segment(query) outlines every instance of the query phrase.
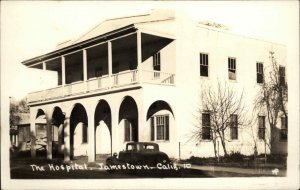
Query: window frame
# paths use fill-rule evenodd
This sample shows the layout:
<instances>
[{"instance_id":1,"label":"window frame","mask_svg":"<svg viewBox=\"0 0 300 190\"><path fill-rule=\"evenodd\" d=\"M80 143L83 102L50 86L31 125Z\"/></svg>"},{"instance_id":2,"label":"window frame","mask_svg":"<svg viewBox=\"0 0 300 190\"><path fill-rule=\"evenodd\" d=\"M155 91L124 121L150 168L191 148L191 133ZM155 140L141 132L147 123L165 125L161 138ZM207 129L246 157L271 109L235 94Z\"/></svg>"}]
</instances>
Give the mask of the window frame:
<instances>
[{"instance_id":1,"label":"window frame","mask_svg":"<svg viewBox=\"0 0 300 190\"><path fill-rule=\"evenodd\" d=\"M230 117L230 139L232 140L236 140L240 139L238 137L238 115L236 114L231 114ZM235 135L237 136L233 138L234 135ZM233 117L236 117L234 120Z\"/></svg>"},{"instance_id":2,"label":"window frame","mask_svg":"<svg viewBox=\"0 0 300 190\"><path fill-rule=\"evenodd\" d=\"M232 81L236 81L237 79L237 71L236 67L237 69L236 65L237 59L234 57L228 57L228 63L227 61L228 65L227 63L228 67L228 79ZM234 78L231 78L231 76L234 76ZM232 73L234 74L231 74Z\"/></svg>"},{"instance_id":3,"label":"window frame","mask_svg":"<svg viewBox=\"0 0 300 190\"><path fill-rule=\"evenodd\" d=\"M279 77L278 75L279 81L280 86L285 86L286 80L286 67L284 66L279 65L278 69L278 73ZM283 70L284 71L281 70L282 68ZM283 78L283 82L282 80Z\"/></svg>"},{"instance_id":4,"label":"window frame","mask_svg":"<svg viewBox=\"0 0 300 190\"><path fill-rule=\"evenodd\" d=\"M201 115L201 126L202 124L201 128L202 130L201 139L207 141L213 140L212 139L213 137L211 129L211 114L207 112L203 112ZM208 119L209 117L207 124L204 120L204 115L208 115ZM208 137L207 133L208 130L209 132L209 136L207 139L206 134ZM203 132L206 131L205 133Z\"/></svg>"},{"instance_id":5,"label":"window frame","mask_svg":"<svg viewBox=\"0 0 300 190\"><path fill-rule=\"evenodd\" d=\"M258 118L258 139L261 140L265 140L266 138L266 124L265 119L266 117L262 115L259 115ZM260 125L260 118L264 119L262 121L262 128ZM261 134L261 130L263 133L263 137L261 137L260 132Z\"/></svg>"},{"instance_id":6,"label":"window frame","mask_svg":"<svg viewBox=\"0 0 300 190\"><path fill-rule=\"evenodd\" d=\"M164 114L160 115L156 115L151 117L150 120L150 140L153 141L161 141L159 142L166 141L170 141L170 118L169 114ZM163 137L162 139L158 139L158 122L158 118L163 118L163 126L161 123L159 126L163 128Z\"/></svg>"},{"instance_id":7,"label":"window frame","mask_svg":"<svg viewBox=\"0 0 300 190\"><path fill-rule=\"evenodd\" d=\"M286 117L282 116L281 118L281 122L280 135L280 141L282 141L286 142L288 139L288 119ZM285 131L285 138L283 138L283 131ZM283 120L284 120L286 121L283 122ZM284 123L284 126L283 124Z\"/></svg>"},{"instance_id":8,"label":"window frame","mask_svg":"<svg viewBox=\"0 0 300 190\"><path fill-rule=\"evenodd\" d=\"M207 77L211 76L209 74L209 54L204 52L200 52L199 57L200 61L199 59L200 64L199 62L200 68L200 77ZM202 68L206 68L207 72L207 75L202 75ZM204 60L203 58L204 56Z\"/></svg>"},{"instance_id":9,"label":"window frame","mask_svg":"<svg viewBox=\"0 0 300 190\"><path fill-rule=\"evenodd\" d=\"M160 52L158 52L154 54L153 57L153 70L157 71L161 71L161 56Z\"/></svg>"},{"instance_id":10,"label":"window frame","mask_svg":"<svg viewBox=\"0 0 300 190\"><path fill-rule=\"evenodd\" d=\"M264 81L264 63L262 62L256 62L256 80L257 84L262 84ZM260 77L262 78L259 78Z\"/></svg>"}]
</instances>

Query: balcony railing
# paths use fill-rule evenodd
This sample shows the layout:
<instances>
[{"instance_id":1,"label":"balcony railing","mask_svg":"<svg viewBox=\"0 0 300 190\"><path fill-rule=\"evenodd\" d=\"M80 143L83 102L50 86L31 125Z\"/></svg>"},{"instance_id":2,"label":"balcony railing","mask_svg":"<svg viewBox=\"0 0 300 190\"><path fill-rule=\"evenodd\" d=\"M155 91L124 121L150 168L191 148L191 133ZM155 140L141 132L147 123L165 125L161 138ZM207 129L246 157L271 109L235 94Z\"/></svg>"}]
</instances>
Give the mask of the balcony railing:
<instances>
[{"instance_id":1,"label":"balcony railing","mask_svg":"<svg viewBox=\"0 0 300 190\"><path fill-rule=\"evenodd\" d=\"M115 74L111 75L111 77L107 76L108 75L96 78L92 78L86 81L79 81L71 83L72 84L61 85L54 88L47 89L43 91L39 91L28 94L28 102L36 102L55 99L70 96L81 94L113 88L139 83L146 83L168 85L175 85L175 74L166 73L158 71L147 71L143 70L142 72L141 81L139 81L139 75L138 70L131 70L129 71L122 72Z\"/></svg>"}]
</instances>

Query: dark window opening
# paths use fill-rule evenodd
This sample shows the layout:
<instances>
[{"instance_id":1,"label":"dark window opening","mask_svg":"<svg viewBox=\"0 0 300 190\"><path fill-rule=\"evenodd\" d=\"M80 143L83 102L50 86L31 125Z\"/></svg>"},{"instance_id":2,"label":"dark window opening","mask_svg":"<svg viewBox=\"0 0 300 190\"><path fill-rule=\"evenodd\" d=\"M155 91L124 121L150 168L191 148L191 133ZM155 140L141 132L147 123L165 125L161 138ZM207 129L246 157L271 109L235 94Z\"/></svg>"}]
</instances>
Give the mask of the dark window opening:
<instances>
[{"instance_id":1,"label":"dark window opening","mask_svg":"<svg viewBox=\"0 0 300 190\"><path fill-rule=\"evenodd\" d=\"M161 61L160 52L159 52L153 55L153 70L158 71L162 70L161 69Z\"/></svg>"},{"instance_id":2,"label":"dark window opening","mask_svg":"<svg viewBox=\"0 0 300 190\"><path fill-rule=\"evenodd\" d=\"M279 66L279 84L282 86L286 85L285 84L285 67L281 66Z\"/></svg>"},{"instance_id":3,"label":"dark window opening","mask_svg":"<svg viewBox=\"0 0 300 190\"><path fill-rule=\"evenodd\" d=\"M212 139L211 128L210 118L210 114L208 113L203 113L202 116L202 139L207 140L208 140Z\"/></svg>"},{"instance_id":4,"label":"dark window opening","mask_svg":"<svg viewBox=\"0 0 300 190\"><path fill-rule=\"evenodd\" d=\"M208 54L206 54L200 53L200 76L203 76L208 77Z\"/></svg>"},{"instance_id":5,"label":"dark window opening","mask_svg":"<svg viewBox=\"0 0 300 190\"><path fill-rule=\"evenodd\" d=\"M234 58L228 58L228 75L230 80L236 80L236 59Z\"/></svg>"},{"instance_id":6,"label":"dark window opening","mask_svg":"<svg viewBox=\"0 0 300 190\"><path fill-rule=\"evenodd\" d=\"M259 62L257 62L256 65L257 79L257 83L263 83L264 77L263 67L263 63Z\"/></svg>"},{"instance_id":7,"label":"dark window opening","mask_svg":"<svg viewBox=\"0 0 300 190\"><path fill-rule=\"evenodd\" d=\"M233 114L231 115L230 116L230 133L231 139L238 139L238 119L237 115Z\"/></svg>"},{"instance_id":8,"label":"dark window opening","mask_svg":"<svg viewBox=\"0 0 300 190\"><path fill-rule=\"evenodd\" d=\"M288 133L288 129L287 118L283 117L281 117L281 126L280 135L280 139L285 141L286 140L287 140Z\"/></svg>"},{"instance_id":9,"label":"dark window opening","mask_svg":"<svg viewBox=\"0 0 300 190\"><path fill-rule=\"evenodd\" d=\"M259 124L258 129L258 135L259 139L264 140L265 138L265 116L259 116L258 119L258 126Z\"/></svg>"}]
</instances>

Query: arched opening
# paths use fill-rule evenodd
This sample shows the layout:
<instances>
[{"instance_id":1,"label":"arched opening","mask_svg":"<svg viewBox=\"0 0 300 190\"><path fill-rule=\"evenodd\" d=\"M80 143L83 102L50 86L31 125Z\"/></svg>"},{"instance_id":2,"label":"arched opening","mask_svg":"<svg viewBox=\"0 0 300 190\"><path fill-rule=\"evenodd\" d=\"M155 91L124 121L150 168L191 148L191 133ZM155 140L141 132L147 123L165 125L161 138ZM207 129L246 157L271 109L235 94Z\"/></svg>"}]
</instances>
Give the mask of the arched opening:
<instances>
[{"instance_id":1,"label":"arched opening","mask_svg":"<svg viewBox=\"0 0 300 190\"><path fill-rule=\"evenodd\" d=\"M98 104L97 105L95 112L95 146L96 160L101 160L106 158L107 156L112 154L112 149L111 144L112 146L111 129L111 110L109 104L104 100L100 100Z\"/></svg>"},{"instance_id":2,"label":"arched opening","mask_svg":"<svg viewBox=\"0 0 300 190\"><path fill-rule=\"evenodd\" d=\"M37 114L35 120L35 145L36 155L39 156L46 157L47 151L46 152L47 142L47 123L46 116L45 112L41 109L38 109Z\"/></svg>"},{"instance_id":3,"label":"arched opening","mask_svg":"<svg viewBox=\"0 0 300 190\"><path fill-rule=\"evenodd\" d=\"M54 157L62 157L63 155L64 134L64 123L65 115L59 107L55 107L53 112L51 120L52 130L52 152Z\"/></svg>"},{"instance_id":4,"label":"arched opening","mask_svg":"<svg viewBox=\"0 0 300 190\"><path fill-rule=\"evenodd\" d=\"M147 112L147 122L149 123L150 129L150 133L148 133L151 141L169 141L171 137L172 131L172 126L174 122L174 118L175 118L172 110L170 106L167 102L160 100L158 100L151 104Z\"/></svg>"},{"instance_id":5,"label":"arched opening","mask_svg":"<svg viewBox=\"0 0 300 190\"><path fill-rule=\"evenodd\" d=\"M87 130L88 125L88 121L87 114L85 109L81 104L77 103L74 107L71 113L70 120L70 156L73 160L75 156L87 156L87 152L88 134L88 128Z\"/></svg>"},{"instance_id":6,"label":"arched opening","mask_svg":"<svg viewBox=\"0 0 300 190\"><path fill-rule=\"evenodd\" d=\"M126 96L123 100L120 106L119 113L119 138L121 143L132 142L130 141L137 142L138 142L138 110L137 105L135 101L132 97L128 96Z\"/></svg>"}]
</instances>

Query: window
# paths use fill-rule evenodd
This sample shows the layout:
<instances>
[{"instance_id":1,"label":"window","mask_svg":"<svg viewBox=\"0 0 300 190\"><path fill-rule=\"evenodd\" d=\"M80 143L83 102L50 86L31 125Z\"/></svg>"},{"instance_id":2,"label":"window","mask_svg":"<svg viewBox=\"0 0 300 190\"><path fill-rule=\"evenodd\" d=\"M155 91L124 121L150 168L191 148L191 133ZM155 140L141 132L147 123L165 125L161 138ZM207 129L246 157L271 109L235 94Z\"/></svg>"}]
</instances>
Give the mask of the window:
<instances>
[{"instance_id":1,"label":"window","mask_svg":"<svg viewBox=\"0 0 300 190\"><path fill-rule=\"evenodd\" d=\"M160 52L159 52L153 55L153 70L155 71L159 71L161 70L161 66L160 61L161 63L160 58ZM159 78L160 76L160 72L154 72L154 78Z\"/></svg>"},{"instance_id":2,"label":"window","mask_svg":"<svg viewBox=\"0 0 300 190\"><path fill-rule=\"evenodd\" d=\"M265 116L258 116L258 126L259 124L258 129L258 135L259 139L263 139L261 140L265 139Z\"/></svg>"},{"instance_id":3,"label":"window","mask_svg":"<svg viewBox=\"0 0 300 190\"><path fill-rule=\"evenodd\" d=\"M257 83L263 83L264 78L263 67L263 63L259 62L257 62L256 65L257 79Z\"/></svg>"},{"instance_id":4,"label":"window","mask_svg":"<svg viewBox=\"0 0 300 190\"><path fill-rule=\"evenodd\" d=\"M156 139L157 140L169 140L169 116L167 115L158 115L160 116L151 117L151 121L150 119L151 125L151 139L152 141Z\"/></svg>"},{"instance_id":5,"label":"window","mask_svg":"<svg viewBox=\"0 0 300 190\"><path fill-rule=\"evenodd\" d=\"M228 58L228 75L230 80L236 80L236 59L234 58Z\"/></svg>"},{"instance_id":6,"label":"window","mask_svg":"<svg viewBox=\"0 0 300 190\"><path fill-rule=\"evenodd\" d=\"M160 68L161 63L160 65L161 60L160 62L161 58L160 57L160 52L157 53L153 55L153 69L157 71L158 71L162 70Z\"/></svg>"},{"instance_id":7,"label":"window","mask_svg":"<svg viewBox=\"0 0 300 190\"><path fill-rule=\"evenodd\" d=\"M211 131L210 118L210 114L208 113L202 113L202 139L207 140L212 139Z\"/></svg>"},{"instance_id":8,"label":"window","mask_svg":"<svg viewBox=\"0 0 300 190\"><path fill-rule=\"evenodd\" d=\"M285 84L285 67L281 66L279 66L279 84L282 86L286 85Z\"/></svg>"},{"instance_id":9,"label":"window","mask_svg":"<svg viewBox=\"0 0 300 190\"><path fill-rule=\"evenodd\" d=\"M281 117L281 123L280 138L282 140L287 140L287 136L288 132L287 130L288 130L287 118L283 117Z\"/></svg>"},{"instance_id":10,"label":"window","mask_svg":"<svg viewBox=\"0 0 300 190\"><path fill-rule=\"evenodd\" d=\"M130 141L134 140L132 138L132 127L130 123L126 118L124 121L124 130L125 138L124 136L125 141Z\"/></svg>"},{"instance_id":11,"label":"window","mask_svg":"<svg viewBox=\"0 0 300 190\"><path fill-rule=\"evenodd\" d=\"M208 77L208 54L200 53L200 76L203 76Z\"/></svg>"},{"instance_id":12,"label":"window","mask_svg":"<svg viewBox=\"0 0 300 190\"><path fill-rule=\"evenodd\" d=\"M230 133L231 139L238 139L238 118L236 114L232 114L231 116L230 114Z\"/></svg>"},{"instance_id":13,"label":"window","mask_svg":"<svg viewBox=\"0 0 300 190\"><path fill-rule=\"evenodd\" d=\"M88 139L88 134L87 136L88 131L87 133L88 128L87 130L87 125L86 124L82 124L82 143L87 143Z\"/></svg>"}]
</instances>

